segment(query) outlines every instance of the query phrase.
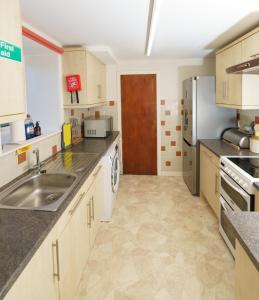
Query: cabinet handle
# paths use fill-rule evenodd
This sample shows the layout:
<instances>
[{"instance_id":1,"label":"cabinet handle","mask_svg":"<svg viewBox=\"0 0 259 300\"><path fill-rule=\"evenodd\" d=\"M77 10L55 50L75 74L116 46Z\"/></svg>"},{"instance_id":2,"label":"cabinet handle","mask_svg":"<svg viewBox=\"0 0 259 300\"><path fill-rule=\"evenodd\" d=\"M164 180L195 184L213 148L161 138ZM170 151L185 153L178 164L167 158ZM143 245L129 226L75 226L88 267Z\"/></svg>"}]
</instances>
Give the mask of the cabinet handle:
<instances>
[{"instance_id":1,"label":"cabinet handle","mask_svg":"<svg viewBox=\"0 0 259 300\"><path fill-rule=\"evenodd\" d=\"M97 176L100 171L102 167L103 166L99 166L97 170L93 175L95 178Z\"/></svg>"},{"instance_id":2,"label":"cabinet handle","mask_svg":"<svg viewBox=\"0 0 259 300\"><path fill-rule=\"evenodd\" d=\"M238 65L237 68L238 69L242 69L250 67L250 63L243 63L245 64Z\"/></svg>"},{"instance_id":3,"label":"cabinet handle","mask_svg":"<svg viewBox=\"0 0 259 300\"><path fill-rule=\"evenodd\" d=\"M218 176L216 173L215 180L215 194L218 194Z\"/></svg>"},{"instance_id":4,"label":"cabinet handle","mask_svg":"<svg viewBox=\"0 0 259 300\"><path fill-rule=\"evenodd\" d=\"M91 199L91 204L92 212L92 216L91 217L93 221L95 217L94 201L94 196L92 196Z\"/></svg>"},{"instance_id":5,"label":"cabinet handle","mask_svg":"<svg viewBox=\"0 0 259 300\"><path fill-rule=\"evenodd\" d=\"M252 58L257 58L255 57L259 56L259 53L256 53L256 54L249 56Z\"/></svg>"},{"instance_id":6,"label":"cabinet handle","mask_svg":"<svg viewBox=\"0 0 259 300\"><path fill-rule=\"evenodd\" d=\"M91 205L90 200L87 204L87 224L90 229L91 227Z\"/></svg>"},{"instance_id":7,"label":"cabinet handle","mask_svg":"<svg viewBox=\"0 0 259 300\"><path fill-rule=\"evenodd\" d=\"M77 201L73 207L69 212L71 215L73 214L83 198L84 198L85 194L85 192L83 192L79 197Z\"/></svg>"},{"instance_id":8,"label":"cabinet handle","mask_svg":"<svg viewBox=\"0 0 259 300\"><path fill-rule=\"evenodd\" d=\"M57 277L57 280L60 281L60 270L59 255L59 244L57 239L55 243L52 243L53 250L55 247L55 252L57 267L57 271L55 272L54 270L53 275L55 277Z\"/></svg>"}]
</instances>

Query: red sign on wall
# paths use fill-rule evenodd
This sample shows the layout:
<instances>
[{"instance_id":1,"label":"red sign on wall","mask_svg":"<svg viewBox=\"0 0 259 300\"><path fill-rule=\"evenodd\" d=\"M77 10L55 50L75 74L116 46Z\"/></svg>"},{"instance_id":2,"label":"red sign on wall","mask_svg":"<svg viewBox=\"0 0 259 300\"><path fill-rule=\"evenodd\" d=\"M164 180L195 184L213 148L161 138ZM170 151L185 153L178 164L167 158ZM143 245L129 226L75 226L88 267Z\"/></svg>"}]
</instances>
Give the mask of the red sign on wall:
<instances>
[{"instance_id":1,"label":"red sign on wall","mask_svg":"<svg viewBox=\"0 0 259 300\"><path fill-rule=\"evenodd\" d=\"M70 75L66 76L67 91L70 92L80 91L81 89L81 84L80 75Z\"/></svg>"}]
</instances>

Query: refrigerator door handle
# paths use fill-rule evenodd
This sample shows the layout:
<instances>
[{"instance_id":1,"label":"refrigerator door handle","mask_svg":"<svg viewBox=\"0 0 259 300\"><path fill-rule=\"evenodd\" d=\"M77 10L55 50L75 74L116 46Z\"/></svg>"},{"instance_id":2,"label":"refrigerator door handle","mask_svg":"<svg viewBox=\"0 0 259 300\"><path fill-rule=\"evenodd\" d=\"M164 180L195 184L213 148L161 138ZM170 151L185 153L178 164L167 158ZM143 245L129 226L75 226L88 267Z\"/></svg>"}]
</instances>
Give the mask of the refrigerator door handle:
<instances>
[{"instance_id":1,"label":"refrigerator door handle","mask_svg":"<svg viewBox=\"0 0 259 300\"><path fill-rule=\"evenodd\" d=\"M185 139L183 139L186 144L191 147L194 146L190 143Z\"/></svg>"}]
</instances>

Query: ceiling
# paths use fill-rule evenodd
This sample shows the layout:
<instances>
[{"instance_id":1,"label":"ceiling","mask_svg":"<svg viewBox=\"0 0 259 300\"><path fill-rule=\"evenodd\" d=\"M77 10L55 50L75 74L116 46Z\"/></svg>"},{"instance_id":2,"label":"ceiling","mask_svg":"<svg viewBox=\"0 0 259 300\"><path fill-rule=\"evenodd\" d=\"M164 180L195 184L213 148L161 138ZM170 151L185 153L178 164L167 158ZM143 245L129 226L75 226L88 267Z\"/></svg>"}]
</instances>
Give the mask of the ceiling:
<instances>
[{"instance_id":1,"label":"ceiling","mask_svg":"<svg viewBox=\"0 0 259 300\"><path fill-rule=\"evenodd\" d=\"M108 47L119 61L128 60L146 59L145 53L149 11L149 0L79 0L75 1L67 0L21 0L23 20L36 28L52 37L64 45L84 45L92 47ZM219 0L215 1L201 0L162 0L153 48L149 59L169 59L203 57L208 55L215 50L256 25L259 25L259 0L253 0L238 1L234 0Z\"/></svg>"}]
</instances>

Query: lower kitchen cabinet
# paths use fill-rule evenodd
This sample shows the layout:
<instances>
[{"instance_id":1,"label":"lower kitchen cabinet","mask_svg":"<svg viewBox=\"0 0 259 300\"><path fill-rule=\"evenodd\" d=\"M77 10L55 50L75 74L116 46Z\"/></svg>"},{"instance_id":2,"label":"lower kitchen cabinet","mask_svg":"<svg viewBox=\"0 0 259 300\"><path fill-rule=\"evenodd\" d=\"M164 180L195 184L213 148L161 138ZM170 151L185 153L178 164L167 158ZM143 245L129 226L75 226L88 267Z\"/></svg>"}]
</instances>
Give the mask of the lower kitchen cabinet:
<instances>
[{"instance_id":1,"label":"lower kitchen cabinet","mask_svg":"<svg viewBox=\"0 0 259 300\"><path fill-rule=\"evenodd\" d=\"M59 283L59 287L60 299L65 300L74 299L79 281L90 251L89 238L89 229L88 225L89 221L89 215L87 209L87 205L88 195L84 192L79 196L77 201L70 211L71 215L71 218L64 230L58 238L53 244L55 249L56 261L57 261L55 275Z\"/></svg>"},{"instance_id":2,"label":"lower kitchen cabinet","mask_svg":"<svg viewBox=\"0 0 259 300\"><path fill-rule=\"evenodd\" d=\"M248 256L246 252L241 245L238 240L236 240L235 263L235 300L247 300L245 299L253 300L259 300L259 273L255 266Z\"/></svg>"},{"instance_id":3,"label":"lower kitchen cabinet","mask_svg":"<svg viewBox=\"0 0 259 300\"><path fill-rule=\"evenodd\" d=\"M94 245L95 238L99 228L100 224L101 211L102 207L102 200L104 196L104 192L102 188L99 188L104 184L102 183L103 177L103 167L102 169L100 165L96 171L93 175L95 178L94 184L91 189L90 189L88 194L90 198L88 200L88 205L90 220L89 226L90 228L90 239L89 241L91 249Z\"/></svg>"},{"instance_id":4,"label":"lower kitchen cabinet","mask_svg":"<svg viewBox=\"0 0 259 300\"><path fill-rule=\"evenodd\" d=\"M219 190L220 186L219 163L219 158L204 146L200 144L200 193L203 198L207 200L217 217L219 218L220 196Z\"/></svg>"},{"instance_id":5,"label":"lower kitchen cabinet","mask_svg":"<svg viewBox=\"0 0 259 300\"><path fill-rule=\"evenodd\" d=\"M58 287L58 283L56 279L53 275L54 271L53 258L53 248L52 244L55 237L55 232L51 230L51 232L37 251L29 263L21 274L16 281L11 289L8 293L4 300L47 300L54 300L59 299Z\"/></svg>"},{"instance_id":6,"label":"lower kitchen cabinet","mask_svg":"<svg viewBox=\"0 0 259 300\"><path fill-rule=\"evenodd\" d=\"M100 163L86 181L47 237L39 248L4 299L5 300L65 300L71 300L76 298L77 288L91 249L94 245L95 238L100 224L101 207L103 194L102 182L103 178L103 169Z\"/></svg>"}]
</instances>

